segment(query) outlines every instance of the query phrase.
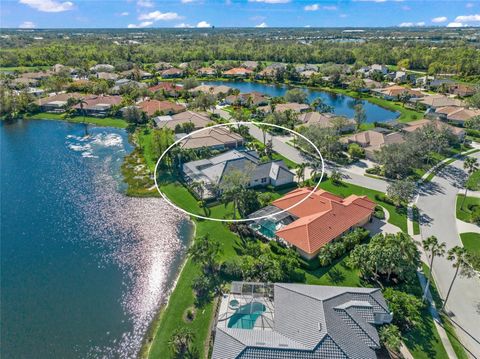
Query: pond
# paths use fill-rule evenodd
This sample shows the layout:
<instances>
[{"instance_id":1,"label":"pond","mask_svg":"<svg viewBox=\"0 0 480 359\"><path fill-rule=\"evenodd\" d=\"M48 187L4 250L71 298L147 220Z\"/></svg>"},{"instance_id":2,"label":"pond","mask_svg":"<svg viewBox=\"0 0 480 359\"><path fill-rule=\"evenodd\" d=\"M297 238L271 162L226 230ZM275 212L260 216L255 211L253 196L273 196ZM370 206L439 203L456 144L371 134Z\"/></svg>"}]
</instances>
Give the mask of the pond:
<instances>
[{"instance_id":1,"label":"pond","mask_svg":"<svg viewBox=\"0 0 480 359\"><path fill-rule=\"evenodd\" d=\"M354 106L361 103L366 111L367 122L371 123L376 122L386 122L397 119L400 114L364 100L360 100L346 95L324 91L305 89L309 103L317 98L321 98L324 103L334 108L334 113L340 115L350 118L354 117ZM226 85L238 89L243 93L246 93L254 91L263 93L273 97L284 96L289 88L284 85L270 85L254 82L232 81L206 81L202 84L213 85Z\"/></svg>"}]
</instances>

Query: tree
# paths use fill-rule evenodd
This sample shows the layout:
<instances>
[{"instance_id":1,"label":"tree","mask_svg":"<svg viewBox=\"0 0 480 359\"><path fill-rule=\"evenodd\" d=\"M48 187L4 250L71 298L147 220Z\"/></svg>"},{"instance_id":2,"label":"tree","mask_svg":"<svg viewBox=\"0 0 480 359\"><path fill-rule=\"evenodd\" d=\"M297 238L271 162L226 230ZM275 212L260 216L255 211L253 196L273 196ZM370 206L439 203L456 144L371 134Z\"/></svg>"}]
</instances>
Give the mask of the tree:
<instances>
[{"instance_id":1,"label":"tree","mask_svg":"<svg viewBox=\"0 0 480 359\"><path fill-rule=\"evenodd\" d=\"M307 94L304 90L295 88L295 89L288 90L285 94L285 99L287 102L306 103L307 99Z\"/></svg>"},{"instance_id":2,"label":"tree","mask_svg":"<svg viewBox=\"0 0 480 359\"><path fill-rule=\"evenodd\" d=\"M196 79L192 78L187 78L183 80L183 87L185 90L189 90L198 86L198 82Z\"/></svg>"},{"instance_id":3,"label":"tree","mask_svg":"<svg viewBox=\"0 0 480 359\"><path fill-rule=\"evenodd\" d=\"M304 163L300 163L297 168L296 173L297 177L299 180L299 182L301 178L301 182L305 182L305 172L307 165Z\"/></svg>"},{"instance_id":4,"label":"tree","mask_svg":"<svg viewBox=\"0 0 480 359\"><path fill-rule=\"evenodd\" d=\"M348 145L348 153L353 160L357 160L363 158L365 158L365 152L363 148L359 145L356 143L352 143Z\"/></svg>"},{"instance_id":5,"label":"tree","mask_svg":"<svg viewBox=\"0 0 480 359\"><path fill-rule=\"evenodd\" d=\"M341 183L343 176L341 172L335 168L333 168L330 175L330 178L333 184L337 185L341 184Z\"/></svg>"},{"instance_id":6,"label":"tree","mask_svg":"<svg viewBox=\"0 0 480 359\"><path fill-rule=\"evenodd\" d=\"M362 124L366 121L367 117L366 118L366 113L362 104L358 103L360 104L355 105L354 108L354 120L356 124L358 130Z\"/></svg>"},{"instance_id":7,"label":"tree","mask_svg":"<svg viewBox=\"0 0 480 359\"><path fill-rule=\"evenodd\" d=\"M401 206L403 204L408 204L413 198L415 191L415 183L410 180L407 179L403 180L397 180L389 184L387 188L387 194L393 201L397 207Z\"/></svg>"},{"instance_id":8,"label":"tree","mask_svg":"<svg viewBox=\"0 0 480 359\"><path fill-rule=\"evenodd\" d=\"M169 345L173 353L176 358L184 358L190 350L191 343L192 343L195 337L193 332L190 328L184 327L175 329L169 341Z\"/></svg>"},{"instance_id":9,"label":"tree","mask_svg":"<svg viewBox=\"0 0 480 359\"><path fill-rule=\"evenodd\" d=\"M129 106L124 110L123 115L125 119L127 122L135 125L139 124L143 124L147 122L147 118L145 114L142 110L135 106Z\"/></svg>"},{"instance_id":10,"label":"tree","mask_svg":"<svg viewBox=\"0 0 480 359\"><path fill-rule=\"evenodd\" d=\"M452 262L452 265L455 269L455 273L450 284L448 291L443 303L442 312L445 308L455 281L458 275L463 276L468 278L473 277L475 273L470 263L469 264L470 257L466 249L462 247L456 246L448 251L447 255L447 259Z\"/></svg>"},{"instance_id":11,"label":"tree","mask_svg":"<svg viewBox=\"0 0 480 359\"><path fill-rule=\"evenodd\" d=\"M273 152L273 143L272 139L269 139L265 145L265 155L270 159L272 158Z\"/></svg>"},{"instance_id":12,"label":"tree","mask_svg":"<svg viewBox=\"0 0 480 359\"><path fill-rule=\"evenodd\" d=\"M232 169L223 175L219 184L218 187L221 193L221 201L227 206L231 201L233 204L233 219L235 219L237 210L239 207L239 203L241 200L244 193L243 191L248 185L250 181L253 172L255 168L255 164L247 164L242 170L238 169Z\"/></svg>"},{"instance_id":13,"label":"tree","mask_svg":"<svg viewBox=\"0 0 480 359\"><path fill-rule=\"evenodd\" d=\"M469 119L470 120L465 121L464 126L467 128L476 130L480 130L480 115L474 117Z\"/></svg>"},{"instance_id":14,"label":"tree","mask_svg":"<svg viewBox=\"0 0 480 359\"><path fill-rule=\"evenodd\" d=\"M349 261L351 266L359 269L364 277L371 277L376 278L384 275L386 280L390 281L392 275L396 275L399 279L403 280L410 277L415 274L416 269L420 263L420 256L414 241L409 235L402 232L394 234L378 234L373 237L368 244L357 245L350 254Z\"/></svg>"},{"instance_id":15,"label":"tree","mask_svg":"<svg viewBox=\"0 0 480 359\"><path fill-rule=\"evenodd\" d=\"M200 93L195 99L193 103L192 102L192 107L196 108L200 108L205 111L210 108L214 106L216 103L216 97L210 94Z\"/></svg>"},{"instance_id":16,"label":"tree","mask_svg":"<svg viewBox=\"0 0 480 359\"><path fill-rule=\"evenodd\" d=\"M421 321L421 311L424 305L420 299L410 294L396 290L390 287L383 292L386 301L387 301L389 308L393 313L393 323L402 329L407 330L415 326Z\"/></svg>"},{"instance_id":17,"label":"tree","mask_svg":"<svg viewBox=\"0 0 480 359\"><path fill-rule=\"evenodd\" d=\"M260 203L257 192L253 190L245 189L242 191L242 195L238 203L238 209L240 213L242 216L246 216L251 213L255 212L256 210L260 209Z\"/></svg>"},{"instance_id":18,"label":"tree","mask_svg":"<svg viewBox=\"0 0 480 359\"><path fill-rule=\"evenodd\" d=\"M209 274L214 273L217 269L219 257L221 252L220 244L216 240L212 240L208 234L201 237L197 237L194 242L192 246L188 249L188 254L192 259L192 261L202 266L204 273Z\"/></svg>"},{"instance_id":19,"label":"tree","mask_svg":"<svg viewBox=\"0 0 480 359\"><path fill-rule=\"evenodd\" d=\"M467 99L468 104L473 107L480 108L480 86L478 89L477 87L475 94L471 96Z\"/></svg>"},{"instance_id":20,"label":"tree","mask_svg":"<svg viewBox=\"0 0 480 359\"><path fill-rule=\"evenodd\" d=\"M423 296L423 300L427 299L426 298L430 283L432 279L433 266L434 258L438 256L439 257L443 257L445 254L445 250L446 246L445 242L439 243L437 238L434 236L430 236L422 241L422 246L425 251L429 255L430 259L430 266L429 264L430 271L425 288Z\"/></svg>"},{"instance_id":21,"label":"tree","mask_svg":"<svg viewBox=\"0 0 480 359\"><path fill-rule=\"evenodd\" d=\"M311 174L311 178L314 180L316 180L318 174L324 170L324 167L322 161L318 160L313 160L310 164L310 166L312 170Z\"/></svg>"},{"instance_id":22,"label":"tree","mask_svg":"<svg viewBox=\"0 0 480 359\"><path fill-rule=\"evenodd\" d=\"M401 333L398 327L394 324L390 324L381 327L379 331L379 336L381 341L386 348L391 351L395 353L399 353L402 342L402 338Z\"/></svg>"},{"instance_id":23,"label":"tree","mask_svg":"<svg viewBox=\"0 0 480 359\"><path fill-rule=\"evenodd\" d=\"M464 161L463 167L466 171L469 177L478 169L478 162L476 158L471 157L467 157ZM462 200L461 209L463 209L464 203L466 199L468 191L468 188L467 181L465 181L466 183L464 184L465 190L464 196Z\"/></svg>"},{"instance_id":24,"label":"tree","mask_svg":"<svg viewBox=\"0 0 480 359\"><path fill-rule=\"evenodd\" d=\"M365 83L363 79L359 78L356 78L352 80L349 85L349 89L350 89L357 92L365 88Z\"/></svg>"},{"instance_id":25,"label":"tree","mask_svg":"<svg viewBox=\"0 0 480 359\"><path fill-rule=\"evenodd\" d=\"M349 127L350 123L348 119L342 116L336 116L330 120L330 125L331 123L332 127L336 132L338 134L339 134L346 130L345 129Z\"/></svg>"}]
</instances>

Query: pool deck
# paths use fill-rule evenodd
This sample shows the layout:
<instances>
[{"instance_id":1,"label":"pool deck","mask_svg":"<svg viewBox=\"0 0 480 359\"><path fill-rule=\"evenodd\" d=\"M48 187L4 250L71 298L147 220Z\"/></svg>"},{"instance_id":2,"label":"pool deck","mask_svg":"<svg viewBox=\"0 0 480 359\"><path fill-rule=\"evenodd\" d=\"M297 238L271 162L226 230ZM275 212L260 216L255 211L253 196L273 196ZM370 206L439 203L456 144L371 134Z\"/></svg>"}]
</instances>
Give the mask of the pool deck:
<instances>
[{"instance_id":1,"label":"pool deck","mask_svg":"<svg viewBox=\"0 0 480 359\"><path fill-rule=\"evenodd\" d=\"M223 295L220 305L217 323L217 327L228 328L228 324L230 319L236 312L238 308L254 302L262 303L266 309L256 320L253 329L244 329L247 330L273 330L274 310L274 303L270 298L262 296L229 293ZM238 307L233 308L228 304L233 300L238 300Z\"/></svg>"}]
</instances>

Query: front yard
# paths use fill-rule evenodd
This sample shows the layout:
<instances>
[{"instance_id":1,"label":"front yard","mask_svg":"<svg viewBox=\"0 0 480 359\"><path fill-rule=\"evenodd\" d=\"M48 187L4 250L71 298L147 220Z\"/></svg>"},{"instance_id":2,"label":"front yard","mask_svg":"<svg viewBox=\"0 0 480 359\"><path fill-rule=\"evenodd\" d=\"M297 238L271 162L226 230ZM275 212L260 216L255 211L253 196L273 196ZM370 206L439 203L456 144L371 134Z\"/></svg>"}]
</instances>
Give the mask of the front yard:
<instances>
[{"instance_id":1,"label":"front yard","mask_svg":"<svg viewBox=\"0 0 480 359\"><path fill-rule=\"evenodd\" d=\"M466 197L463 194L457 195L456 208L456 218L465 222L473 222L475 218L478 218L478 213L480 213L480 198L476 197ZM462 205L463 202L463 207Z\"/></svg>"}]
</instances>

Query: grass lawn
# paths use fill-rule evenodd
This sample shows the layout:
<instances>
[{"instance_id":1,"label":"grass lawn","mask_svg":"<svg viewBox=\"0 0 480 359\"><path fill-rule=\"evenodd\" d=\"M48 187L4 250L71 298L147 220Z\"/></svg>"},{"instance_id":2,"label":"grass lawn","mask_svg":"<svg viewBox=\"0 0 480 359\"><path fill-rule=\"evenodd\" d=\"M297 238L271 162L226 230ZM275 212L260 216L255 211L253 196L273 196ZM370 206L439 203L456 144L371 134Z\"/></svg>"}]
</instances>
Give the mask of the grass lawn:
<instances>
[{"instance_id":1,"label":"grass lawn","mask_svg":"<svg viewBox=\"0 0 480 359\"><path fill-rule=\"evenodd\" d=\"M86 123L95 125L99 126L121 128L127 128L127 122L123 119L107 117L105 118L100 118L88 116L75 116L71 118L65 119L63 114L39 113L34 115L25 117L27 119L31 119L54 120L60 120L68 122L77 123Z\"/></svg>"},{"instance_id":2,"label":"grass lawn","mask_svg":"<svg viewBox=\"0 0 480 359\"><path fill-rule=\"evenodd\" d=\"M320 187L325 190L343 197L346 197L351 194L362 195L366 195L372 200L376 202L383 207L388 211L390 216L388 222L400 228L402 231L407 232L406 208L401 208L397 208L393 205L383 202L379 201L375 199L375 194L384 195L380 192L351 184L347 183L343 183L339 185L333 184L330 179L329 179L321 183Z\"/></svg>"},{"instance_id":3,"label":"grass lawn","mask_svg":"<svg viewBox=\"0 0 480 359\"><path fill-rule=\"evenodd\" d=\"M469 190L473 190L476 191L480 190L480 170L477 170L469 177L467 185Z\"/></svg>"},{"instance_id":4,"label":"grass lawn","mask_svg":"<svg viewBox=\"0 0 480 359\"><path fill-rule=\"evenodd\" d=\"M419 211L417 207L415 205L413 208L413 234L416 235L420 234L420 227L419 220L420 216L419 215Z\"/></svg>"},{"instance_id":5,"label":"grass lawn","mask_svg":"<svg viewBox=\"0 0 480 359\"><path fill-rule=\"evenodd\" d=\"M480 234L478 233L471 232L467 233L461 233L460 236L463 244L465 248L469 251L478 255L480 255Z\"/></svg>"},{"instance_id":6,"label":"grass lawn","mask_svg":"<svg viewBox=\"0 0 480 359\"><path fill-rule=\"evenodd\" d=\"M457 337L454 326L449 319L445 314L440 314L443 326L447 334L449 340L458 358L459 359L467 359L468 357L465 350L460 342ZM437 309L441 308L443 302L442 301L438 293L435 283L433 279L430 286L430 291L436 307ZM430 275L430 271L428 265L422 262L422 268L424 273L427 277Z\"/></svg>"},{"instance_id":7,"label":"grass lawn","mask_svg":"<svg viewBox=\"0 0 480 359\"><path fill-rule=\"evenodd\" d=\"M471 222L471 217L473 213L471 209L470 210L471 206L480 206L480 198L474 197L466 197L463 194L457 195L456 208L456 218L466 222ZM462 207L462 203L464 200L463 209Z\"/></svg>"}]
</instances>

